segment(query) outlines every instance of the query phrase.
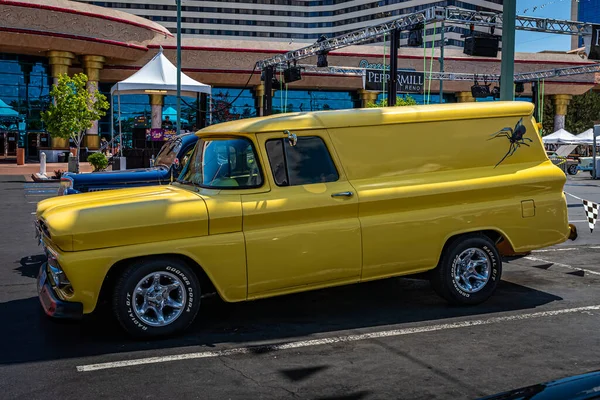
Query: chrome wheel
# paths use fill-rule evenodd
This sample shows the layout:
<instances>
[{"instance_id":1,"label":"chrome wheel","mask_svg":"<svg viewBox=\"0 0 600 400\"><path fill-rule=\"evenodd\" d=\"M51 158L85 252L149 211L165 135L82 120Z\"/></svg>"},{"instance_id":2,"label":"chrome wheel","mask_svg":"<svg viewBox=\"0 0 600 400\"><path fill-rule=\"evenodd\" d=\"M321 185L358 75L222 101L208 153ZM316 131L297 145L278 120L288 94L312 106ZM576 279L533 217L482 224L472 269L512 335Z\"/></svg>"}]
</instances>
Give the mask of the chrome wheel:
<instances>
[{"instance_id":1,"label":"chrome wheel","mask_svg":"<svg viewBox=\"0 0 600 400\"><path fill-rule=\"evenodd\" d=\"M475 293L482 289L488 282L490 275L491 263L488 255L482 250L478 248L468 248L461 253L455 259L453 267L453 278L460 289L468 293Z\"/></svg>"},{"instance_id":2,"label":"chrome wheel","mask_svg":"<svg viewBox=\"0 0 600 400\"><path fill-rule=\"evenodd\" d=\"M186 302L186 292L183 283L178 276L165 271L151 273L147 275L138 282L134 290L133 307L134 311L138 318L148 325L156 327L168 325L176 320L184 310Z\"/></svg>"}]
</instances>

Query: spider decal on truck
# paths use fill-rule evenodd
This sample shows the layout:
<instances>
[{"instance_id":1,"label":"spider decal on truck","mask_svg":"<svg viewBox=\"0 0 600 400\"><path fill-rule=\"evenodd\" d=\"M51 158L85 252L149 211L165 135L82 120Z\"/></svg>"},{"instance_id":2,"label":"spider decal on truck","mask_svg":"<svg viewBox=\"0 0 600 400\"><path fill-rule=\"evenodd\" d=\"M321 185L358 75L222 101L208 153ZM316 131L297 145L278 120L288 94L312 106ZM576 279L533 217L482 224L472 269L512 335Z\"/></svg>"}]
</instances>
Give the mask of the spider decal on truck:
<instances>
[{"instance_id":1,"label":"spider decal on truck","mask_svg":"<svg viewBox=\"0 0 600 400\"><path fill-rule=\"evenodd\" d=\"M514 128L508 127L503 128L499 131L491 135L492 136L489 140L501 137L505 137L509 140L510 144L509 148L507 152L504 156L495 166L496 167L504 161L508 157L512 156L521 145L529 146L526 141L532 142L532 140L528 138L524 137L526 131L526 127L522 123L522 117L517 123Z\"/></svg>"}]
</instances>

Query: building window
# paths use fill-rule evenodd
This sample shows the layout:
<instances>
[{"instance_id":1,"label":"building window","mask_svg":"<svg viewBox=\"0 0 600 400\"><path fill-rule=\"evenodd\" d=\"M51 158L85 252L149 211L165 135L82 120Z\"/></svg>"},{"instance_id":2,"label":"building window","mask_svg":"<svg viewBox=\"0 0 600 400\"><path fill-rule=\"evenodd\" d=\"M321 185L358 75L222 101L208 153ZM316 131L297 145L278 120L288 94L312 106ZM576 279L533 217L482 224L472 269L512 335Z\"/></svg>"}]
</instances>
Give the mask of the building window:
<instances>
[{"instance_id":1,"label":"building window","mask_svg":"<svg viewBox=\"0 0 600 400\"><path fill-rule=\"evenodd\" d=\"M41 114L47 107L50 101L49 93L52 83L52 79L49 73L49 67L46 59L31 56L0 53L0 156L16 156L16 146L25 148L26 158L38 158L37 148L50 147L50 139L46 133L41 118Z\"/></svg>"},{"instance_id":2,"label":"building window","mask_svg":"<svg viewBox=\"0 0 600 400\"><path fill-rule=\"evenodd\" d=\"M304 90L290 89L286 91L285 85L281 91L278 87L273 98L273 113L317 111L324 110L349 109L358 107L360 103L351 91L333 91L311 90Z\"/></svg>"}]
</instances>

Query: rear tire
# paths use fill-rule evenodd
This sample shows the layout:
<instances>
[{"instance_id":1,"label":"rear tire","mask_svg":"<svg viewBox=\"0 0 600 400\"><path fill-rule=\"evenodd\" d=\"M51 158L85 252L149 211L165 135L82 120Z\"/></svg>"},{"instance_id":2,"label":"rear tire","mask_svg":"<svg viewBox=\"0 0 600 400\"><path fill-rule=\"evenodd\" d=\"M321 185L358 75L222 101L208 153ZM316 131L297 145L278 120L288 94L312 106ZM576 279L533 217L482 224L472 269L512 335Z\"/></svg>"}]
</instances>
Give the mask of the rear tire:
<instances>
[{"instance_id":1,"label":"rear tire","mask_svg":"<svg viewBox=\"0 0 600 400\"><path fill-rule=\"evenodd\" d=\"M156 258L137 261L127 268L117 280L113 293L112 306L114 315L121 325L131 336L139 338L151 338L171 335L183 331L194 321L199 309L201 292L199 282L193 270L180 260L171 258Z\"/></svg>"},{"instance_id":2,"label":"rear tire","mask_svg":"<svg viewBox=\"0 0 600 400\"><path fill-rule=\"evenodd\" d=\"M478 234L471 234L458 237L451 241L443 252L439 265L432 271L431 284L436 293L452 304L459 305L474 305L482 303L492 295L501 279L502 261L494 244L488 237Z\"/></svg>"}]
</instances>

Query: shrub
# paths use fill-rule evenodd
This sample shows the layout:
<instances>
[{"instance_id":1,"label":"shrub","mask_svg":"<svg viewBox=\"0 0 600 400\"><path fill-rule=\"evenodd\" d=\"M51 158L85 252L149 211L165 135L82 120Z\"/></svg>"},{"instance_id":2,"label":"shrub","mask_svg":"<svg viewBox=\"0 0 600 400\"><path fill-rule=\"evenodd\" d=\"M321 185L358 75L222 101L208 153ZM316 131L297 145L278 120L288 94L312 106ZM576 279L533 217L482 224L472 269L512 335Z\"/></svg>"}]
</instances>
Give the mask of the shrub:
<instances>
[{"instance_id":1,"label":"shrub","mask_svg":"<svg viewBox=\"0 0 600 400\"><path fill-rule=\"evenodd\" d=\"M92 155L88 156L87 160L94 168L94 172L101 171L103 171L108 165L108 161L106 157L103 153L99 152L91 154Z\"/></svg>"},{"instance_id":2,"label":"shrub","mask_svg":"<svg viewBox=\"0 0 600 400\"><path fill-rule=\"evenodd\" d=\"M417 105L417 104L416 100L412 97L408 95L404 98L399 96L396 99L396 106L404 106ZM387 107L388 104L387 99L383 99L378 102L368 102L366 105L367 108L372 108Z\"/></svg>"}]
</instances>

